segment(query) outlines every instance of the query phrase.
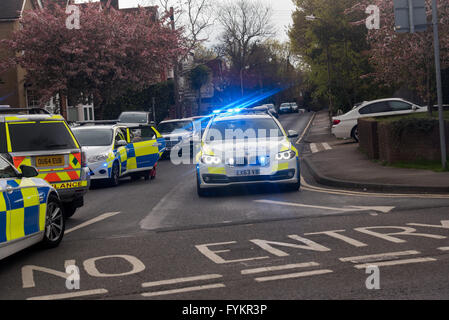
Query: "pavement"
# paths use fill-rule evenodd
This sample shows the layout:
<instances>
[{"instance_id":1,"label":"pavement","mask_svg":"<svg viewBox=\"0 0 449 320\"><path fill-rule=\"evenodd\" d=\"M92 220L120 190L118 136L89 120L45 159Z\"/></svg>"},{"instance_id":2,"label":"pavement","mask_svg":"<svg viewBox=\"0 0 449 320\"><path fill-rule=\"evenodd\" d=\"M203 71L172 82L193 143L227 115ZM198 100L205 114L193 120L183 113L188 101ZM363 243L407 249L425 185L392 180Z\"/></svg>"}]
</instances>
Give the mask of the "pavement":
<instances>
[{"instance_id":1,"label":"pavement","mask_svg":"<svg viewBox=\"0 0 449 320\"><path fill-rule=\"evenodd\" d=\"M449 193L449 172L437 172L426 170L399 168L384 166L371 160L358 149L359 144L351 139L346 140L336 139L331 133L329 117L327 110L317 112L305 141L309 145L303 160L315 180L320 184L335 187L355 189L361 189L365 191L399 192L440 193Z\"/></svg>"}]
</instances>

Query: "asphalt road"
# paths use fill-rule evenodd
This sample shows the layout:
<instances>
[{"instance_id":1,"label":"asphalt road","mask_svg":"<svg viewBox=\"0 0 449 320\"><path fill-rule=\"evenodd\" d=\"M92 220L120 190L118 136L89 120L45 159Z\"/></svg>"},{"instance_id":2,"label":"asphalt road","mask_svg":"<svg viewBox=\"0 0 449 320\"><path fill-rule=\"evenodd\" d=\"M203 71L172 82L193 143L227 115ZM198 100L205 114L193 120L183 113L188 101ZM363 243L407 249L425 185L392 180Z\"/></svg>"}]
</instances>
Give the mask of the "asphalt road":
<instances>
[{"instance_id":1,"label":"asphalt road","mask_svg":"<svg viewBox=\"0 0 449 320\"><path fill-rule=\"evenodd\" d=\"M32 247L0 262L0 299L55 299L59 298L96 299L391 299L449 299L449 217L449 196L372 194L361 191L331 190L316 185L303 166L304 183L300 192L281 192L273 188L241 188L223 191L206 198L197 198L194 165L174 165L169 161L160 161L156 180L132 182L125 178L117 188L96 188L88 193L85 206L68 221L66 237L57 249L48 250ZM281 115L283 127L303 132L310 120L311 114L299 115ZM66 265L76 265L80 272L80 290L67 290L64 273ZM371 275L378 275L379 289L367 289L366 282ZM300 142L299 148L302 155L309 150ZM377 265L379 273L370 269L365 268Z\"/></svg>"}]
</instances>

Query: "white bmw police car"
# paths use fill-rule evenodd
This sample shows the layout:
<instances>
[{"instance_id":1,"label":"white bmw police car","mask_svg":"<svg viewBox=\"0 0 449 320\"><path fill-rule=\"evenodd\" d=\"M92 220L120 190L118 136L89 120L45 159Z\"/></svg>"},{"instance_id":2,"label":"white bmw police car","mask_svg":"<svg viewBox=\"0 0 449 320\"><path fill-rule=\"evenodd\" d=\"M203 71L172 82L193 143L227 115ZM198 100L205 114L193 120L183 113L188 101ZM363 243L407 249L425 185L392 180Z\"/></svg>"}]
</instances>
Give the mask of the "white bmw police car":
<instances>
[{"instance_id":1,"label":"white bmw police car","mask_svg":"<svg viewBox=\"0 0 449 320\"><path fill-rule=\"evenodd\" d=\"M300 187L300 169L298 152L289 139L299 136L296 131L290 130L287 134L278 121L267 112L266 108L255 108L253 109L233 109L216 115L210 122L204 133L201 144L201 149L197 156L197 191L199 196L207 196L209 188L214 188L242 184L253 184L264 183L282 185L297 191Z\"/></svg>"},{"instance_id":2,"label":"white bmw police car","mask_svg":"<svg viewBox=\"0 0 449 320\"><path fill-rule=\"evenodd\" d=\"M22 165L20 174L16 168L0 155L0 260L32 245L41 242L46 247L56 247L61 241L63 237L65 228L65 223L63 215L63 211L59 197L55 189L43 179L35 178L38 174L37 170L33 167Z\"/></svg>"}]
</instances>

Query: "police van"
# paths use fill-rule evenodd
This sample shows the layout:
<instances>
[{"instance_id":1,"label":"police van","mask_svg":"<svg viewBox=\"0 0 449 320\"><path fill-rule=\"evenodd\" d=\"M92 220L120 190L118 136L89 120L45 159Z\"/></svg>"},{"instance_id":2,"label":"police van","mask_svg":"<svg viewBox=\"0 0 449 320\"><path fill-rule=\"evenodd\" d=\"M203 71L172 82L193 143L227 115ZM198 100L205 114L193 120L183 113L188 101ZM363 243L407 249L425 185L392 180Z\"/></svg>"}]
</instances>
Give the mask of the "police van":
<instances>
[{"instance_id":1,"label":"police van","mask_svg":"<svg viewBox=\"0 0 449 320\"><path fill-rule=\"evenodd\" d=\"M89 174L92 181L102 180L113 186L117 186L121 177L128 175L133 179L137 179L143 177L147 180L156 178L157 163L160 157L165 150L165 140L157 130L150 125L140 125L126 126L119 124L107 124L108 121L98 121L96 122L86 122L72 128L72 132L83 147L86 152L87 163L89 170Z\"/></svg>"},{"instance_id":2,"label":"police van","mask_svg":"<svg viewBox=\"0 0 449 320\"><path fill-rule=\"evenodd\" d=\"M73 215L76 209L84 205L84 197L89 187L88 169L83 165L84 161L81 147L62 116L50 114L42 109L0 108L0 151L21 173L21 165L36 167L39 173L38 177L43 179L57 189L63 205L65 217L69 217Z\"/></svg>"}]
</instances>

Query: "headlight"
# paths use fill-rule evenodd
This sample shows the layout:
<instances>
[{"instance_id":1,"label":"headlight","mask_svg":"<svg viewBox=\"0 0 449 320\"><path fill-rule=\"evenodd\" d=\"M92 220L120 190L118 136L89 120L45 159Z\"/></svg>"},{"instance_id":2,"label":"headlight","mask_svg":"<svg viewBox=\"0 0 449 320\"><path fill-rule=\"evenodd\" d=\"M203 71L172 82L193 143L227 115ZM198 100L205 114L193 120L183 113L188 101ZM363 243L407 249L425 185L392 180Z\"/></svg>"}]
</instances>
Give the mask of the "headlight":
<instances>
[{"instance_id":1,"label":"headlight","mask_svg":"<svg viewBox=\"0 0 449 320\"><path fill-rule=\"evenodd\" d=\"M275 159L279 161L280 160L289 160L295 157L296 155L296 153L294 151L290 150L289 151L281 152L277 154Z\"/></svg>"},{"instance_id":2,"label":"headlight","mask_svg":"<svg viewBox=\"0 0 449 320\"><path fill-rule=\"evenodd\" d=\"M221 163L221 159L219 157L207 155L203 155L201 158L201 161L206 164L208 165L215 164L219 164Z\"/></svg>"},{"instance_id":3,"label":"headlight","mask_svg":"<svg viewBox=\"0 0 449 320\"><path fill-rule=\"evenodd\" d=\"M93 163L91 162L95 162L106 161L108 158L109 157L108 154L102 154L100 155L92 156L88 158L88 162Z\"/></svg>"}]
</instances>

